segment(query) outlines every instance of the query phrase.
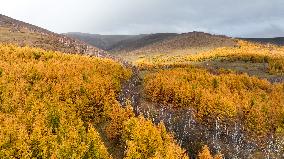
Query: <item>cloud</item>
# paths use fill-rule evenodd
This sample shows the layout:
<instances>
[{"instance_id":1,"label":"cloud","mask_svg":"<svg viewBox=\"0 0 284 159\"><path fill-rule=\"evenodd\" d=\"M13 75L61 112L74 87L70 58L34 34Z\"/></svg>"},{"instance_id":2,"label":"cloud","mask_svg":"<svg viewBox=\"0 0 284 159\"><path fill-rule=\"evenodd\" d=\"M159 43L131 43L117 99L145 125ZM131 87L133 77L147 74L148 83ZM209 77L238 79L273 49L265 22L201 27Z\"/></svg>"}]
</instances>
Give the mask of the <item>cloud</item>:
<instances>
[{"instance_id":1,"label":"cloud","mask_svg":"<svg viewBox=\"0 0 284 159\"><path fill-rule=\"evenodd\" d=\"M258 38L263 37L283 37L284 33L284 28L276 25L270 24L272 25L270 25L263 29L259 31L260 30L255 31L251 31L251 32L247 34L247 36L252 37Z\"/></svg>"},{"instance_id":2,"label":"cloud","mask_svg":"<svg viewBox=\"0 0 284 159\"><path fill-rule=\"evenodd\" d=\"M105 34L133 34L163 32L187 32L195 30L241 37L251 36L258 37L284 36L283 30L284 28L284 14L283 10L284 0L213 0L142 0L83 0L79 1L75 0L51 0L47 1L29 0L24 1L18 0L11 0L9 1L1 2L0 11L10 16L38 25L56 32L68 32L75 31Z\"/></svg>"}]
</instances>

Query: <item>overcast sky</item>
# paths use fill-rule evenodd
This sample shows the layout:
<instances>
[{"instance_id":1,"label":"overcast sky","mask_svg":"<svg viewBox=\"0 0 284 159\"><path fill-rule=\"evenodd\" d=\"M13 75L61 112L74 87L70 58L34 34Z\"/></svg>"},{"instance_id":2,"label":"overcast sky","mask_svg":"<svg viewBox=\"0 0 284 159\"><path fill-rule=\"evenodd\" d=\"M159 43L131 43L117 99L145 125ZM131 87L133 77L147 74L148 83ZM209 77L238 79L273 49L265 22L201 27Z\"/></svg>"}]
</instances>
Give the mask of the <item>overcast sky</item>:
<instances>
[{"instance_id":1,"label":"overcast sky","mask_svg":"<svg viewBox=\"0 0 284 159\"><path fill-rule=\"evenodd\" d=\"M47 29L57 33L74 32L81 32L105 34L135 34L165 32L189 32L195 30L237 37L275 37L284 36L284 0L0 0L0 13Z\"/></svg>"}]
</instances>

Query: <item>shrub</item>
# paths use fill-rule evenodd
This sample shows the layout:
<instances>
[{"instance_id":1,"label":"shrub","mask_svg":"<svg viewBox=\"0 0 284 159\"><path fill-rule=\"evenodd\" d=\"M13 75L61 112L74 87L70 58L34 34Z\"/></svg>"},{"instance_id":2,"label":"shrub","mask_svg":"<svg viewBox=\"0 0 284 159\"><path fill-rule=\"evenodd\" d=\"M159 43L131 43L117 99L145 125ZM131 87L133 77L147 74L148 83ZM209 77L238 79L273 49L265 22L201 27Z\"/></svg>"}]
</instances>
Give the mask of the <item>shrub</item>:
<instances>
[{"instance_id":1,"label":"shrub","mask_svg":"<svg viewBox=\"0 0 284 159\"><path fill-rule=\"evenodd\" d=\"M258 79L244 74L227 73L218 75L214 75L203 69L191 68L182 68L178 69L162 70L155 73L151 73L145 76L144 81L144 91L148 99L154 102L159 102L172 104L177 108L184 108L193 109L198 120L202 122L214 121L218 119L222 121L242 121L248 131L261 136L267 133L275 132L276 129L283 127L282 120L284 113L284 98L283 85L279 84L272 84L265 80Z\"/></svg>"},{"instance_id":2,"label":"shrub","mask_svg":"<svg viewBox=\"0 0 284 159\"><path fill-rule=\"evenodd\" d=\"M120 90L120 81L130 77L131 72L112 60L93 58L76 55L70 55L33 48L26 47L22 48L11 45L0 45L0 67L4 73L0 78L1 88L0 127L0 158L103 158L111 158L106 149L96 129L91 126L86 127L86 123L90 122L95 125L100 122L107 120L113 107L119 107L119 105L113 105L113 103L117 103L116 98L117 94ZM84 75L88 80L84 79Z\"/></svg>"},{"instance_id":3,"label":"shrub","mask_svg":"<svg viewBox=\"0 0 284 159\"><path fill-rule=\"evenodd\" d=\"M2 68L2 76L0 76L0 158L98 158L103 159L112 158L108 152L103 141L109 142L113 140L122 145L126 145L126 136L123 135L125 131L124 123L128 123L132 121L137 121L137 127L143 127L152 129L158 136L149 136L151 141L158 141L164 144L158 146L167 146L165 151L160 148L156 148L161 155L179 158L178 154L182 151L180 147L175 144L173 139L167 134L165 128L155 127L151 122L136 118L130 107L122 108L117 100L118 94L121 89L121 82L128 79L131 75L131 70L125 68L120 64L108 59L102 59L85 56L63 54L58 52L44 51L40 49L25 47L22 48L11 45L0 45L0 68ZM126 147L120 146L121 151L132 152L132 148L128 146ZM148 145L145 151L152 152L156 145ZM136 142L143 143L146 138L141 138L141 141L137 138ZM104 133L107 135L108 139L104 137Z\"/></svg>"},{"instance_id":4,"label":"shrub","mask_svg":"<svg viewBox=\"0 0 284 159\"><path fill-rule=\"evenodd\" d=\"M201 152L198 153L198 159L221 159L224 157L219 153L213 157L212 157L208 146L206 144L204 147L203 145Z\"/></svg>"},{"instance_id":5,"label":"shrub","mask_svg":"<svg viewBox=\"0 0 284 159\"><path fill-rule=\"evenodd\" d=\"M132 118L128 121L124 123L123 131L122 135L122 139L124 142L126 147L125 156L126 159L141 158L162 158L169 159L176 158L180 159L184 158L188 158L187 154L175 143L173 137L167 133L165 128L163 124L159 124L156 128L151 121L147 120L142 117L137 118Z\"/></svg>"}]
</instances>

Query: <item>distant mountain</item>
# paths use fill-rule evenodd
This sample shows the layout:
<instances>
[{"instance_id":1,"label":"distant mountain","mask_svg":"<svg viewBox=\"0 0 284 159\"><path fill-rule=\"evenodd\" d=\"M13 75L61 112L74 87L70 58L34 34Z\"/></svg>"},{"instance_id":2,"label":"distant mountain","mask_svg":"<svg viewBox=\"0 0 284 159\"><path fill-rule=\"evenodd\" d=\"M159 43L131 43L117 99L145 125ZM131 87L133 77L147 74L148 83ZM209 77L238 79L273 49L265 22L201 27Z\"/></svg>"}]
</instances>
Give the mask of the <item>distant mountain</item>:
<instances>
[{"instance_id":1,"label":"distant mountain","mask_svg":"<svg viewBox=\"0 0 284 159\"><path fill-rule=\"evenodd\" d=\"M141 53L154 52L170 52L180 50L184 50L192 48L214 48L219 47L234 46L238 44L235 39L221 35L213 35L208 33L198 32L190 32L188 33L177 34L175 33L163 33L144 35L143 37L136 39L130 39L122 41L112 46L109 50L113 52L129 52L136 53L143 52Z\"/></svg>"},{"instance_id":2,"label":"distant mountain","mask_svg":"<svg viewBox=\"0 0 284 159\"><path fill-rule=\"evenodd\" d=\"M138 52L169 52L177 50L183 50L191 48L202 48L206 47L210 48L223 47L228 47L237 45L236 40L232 38L221 35L213 35L208 33L200 32L190 32L188 33L184 33L175 35L161 41L156 42L145 46L136 50L133 51Z\"/></svg>"},{"instance_id":3,"label":"distant mountain","mask_svg":"<svg viewBox=\"0 0 284 159\"><path fill-rule=\"evenodd\" d=\"M180 34L174 33L160 33L152 34L130 35L100 35L96 34L76 33L68 33L64 35L79 39L99 48L112 52L134 52L132 53L139 52L170 52L176 50L184 50L190 48L212 48L219 47L234 46L237 44L235 39L221 35L213 35L208 33L200 32L191 32L185 33Z\"/></svg>"},{"instance_id":4,"label":"distant mountain","mask_svg":"<svg viewBox=\"0 0 284 159\"><path fill-rule=\"evenodd\" d=\"M268 43L272 44L279 45L283 46L284 44L284 37L276 37L274 38L238 38L240 39L252 42L255 42L264 44L268 44Z\"/></svg>"},{"instance_id":5,"label":"distant mountain","mask_svg":"<svg viewBox=\"0 0 284 159\"><path fill-rule=\"evenodd\" d=\"M110 48L109 50L113 52L128 52L140 49L149 45L160 42L173 37L178 36L178 34L174 33L158 33L154 34L148 34L140 35L139 37L126 40L119 42L111 47Z\"/></svg>"},{"instance_id":6,"label":"distant mountain","mask_svg":"<svg viewBox=\"0 0 284 159\"><path fill-rule=\"evenodd\" d=\"M144 35L108 35L92 34L75 32L65 33L64 35L81 40L89 44L97 47L104 50L108 50L114 45L120 42L125 40L136 39L141 37Z\"/></svg>"},{"instance_id":7,"label":"distant mountain","mask_svg":"<svg viewBox=\"0 0 284 159\"><path fill-rule=\"evenodd\" d=\"M50 50L59 51L67 53L72 53L89 54L96 55L103 52L102 50L88 44L82 41L71 38L64 35L54 33L45 29L17 20L11 18L4 15L0 14L0 43L11 43L16 44L22 46L26 46L37 47L42 48L46 50Z\"/></svg>"}]
</instances>

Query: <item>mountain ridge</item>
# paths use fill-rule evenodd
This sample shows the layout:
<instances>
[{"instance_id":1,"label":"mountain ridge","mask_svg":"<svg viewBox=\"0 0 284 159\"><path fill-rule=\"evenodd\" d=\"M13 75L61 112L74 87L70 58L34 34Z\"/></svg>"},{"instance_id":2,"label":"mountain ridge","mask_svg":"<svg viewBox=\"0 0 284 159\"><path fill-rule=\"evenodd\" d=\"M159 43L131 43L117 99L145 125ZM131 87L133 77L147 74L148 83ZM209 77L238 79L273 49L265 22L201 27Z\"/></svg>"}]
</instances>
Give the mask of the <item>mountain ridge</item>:
<instances>
[{"instance_id":1,"label":"mountain ridge","mask_svg":"<svg viewBox=\"0 0 284 159\"><path fill-rule=\"evenodd\" d=\"M132 39L134 39L144 36L142 35L107 35L95 34L76 32L69 32L67 33L63 33L63 35L68 36L72 38L78 39L85 42L89 44L97 47L104 50L108 50L115 44L120 42L121 41Z\"/></svg>"},{"instance_id":2,"label":"mountain ridge","mask_svg":"<svg viewBox=\"0 0 284 159\"><path fill-rule=\"evenodd\" d=\"M236 45L237 45L236 40L232 38L228 37L224 35L216 35L208 33L203 32L199 32L193 31L194 32L183 33L161 41L146 46L134 51L135 52L171 52L177 50L185 50L191 48L203 48L208 47L212 48L219 47L228 47L226 46L232 47Z\"/></svg>"},{"instance_id":3,"label":"mountain ridge","mask_svg":"<svg viewBox=\"0 0 284 159\"><path fill-rule=\"evenodd\" d=\"M86 43L82 41L68 37L64 35L55 33L43 28L21 21L14 19L4 15L0 14L0 42L5 43L9 43L16 44L20 46L25 46L38 47L47 50L59 51L67 53L74 53L94 55L98 56L99 54L103 54L104 51Z\"/></svg>"},{"instance_id":4,"label":"mountain ridge","mask_svg":"<svg viewBox=\"0 0 284 159\"><path fill-rule=\"evenodd\" d=\"M253 42L264 44L271 44L283 46L284 44L284 37L275 37L271 38L237 38L239 39L248 41Z\"/></svg>"},{"instance_id":5,"label":"mountain ridge","mask_svg":"<svg viewBox=\"0 0 284 159\"><path fill-rule=\"evenodd\" d=\"M235 39L222 35L217 35L201 32L192 31L194 32L182 33L157 33L151 34L129 35L103 35L97 34L75 33L64 34L73 38L77 38L90 44L105 50L112 52L150 52L154 51L156 52L163 51L181 50L194 47L215 47L232 46L236 45ZM105 37L115 38L117 39L110 42L112 40L105 41L107 47L102 46L101 43L104 43ZM95 38L89 38L88 36L97 37ZM124 36L124 39L119 37Z\"/></svg>"}]
</instances>

